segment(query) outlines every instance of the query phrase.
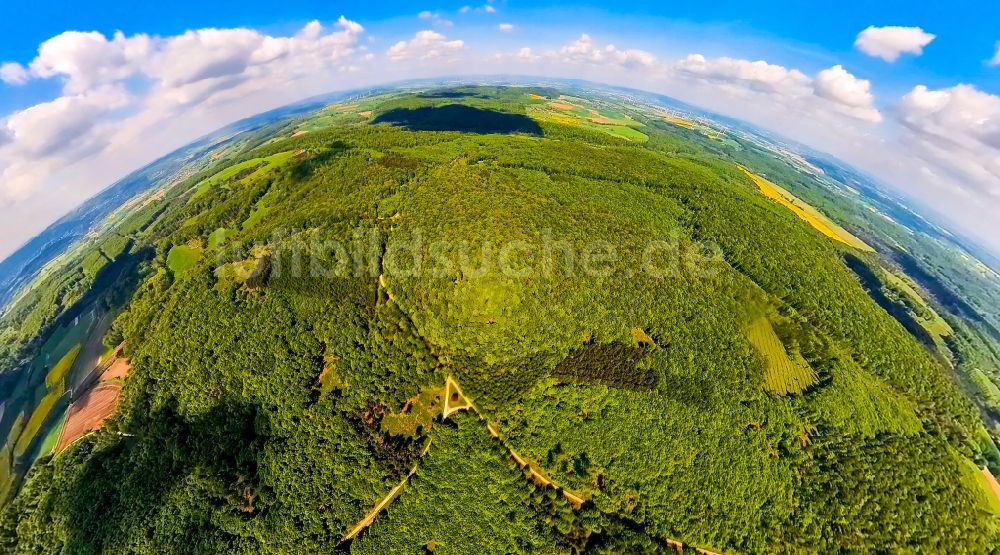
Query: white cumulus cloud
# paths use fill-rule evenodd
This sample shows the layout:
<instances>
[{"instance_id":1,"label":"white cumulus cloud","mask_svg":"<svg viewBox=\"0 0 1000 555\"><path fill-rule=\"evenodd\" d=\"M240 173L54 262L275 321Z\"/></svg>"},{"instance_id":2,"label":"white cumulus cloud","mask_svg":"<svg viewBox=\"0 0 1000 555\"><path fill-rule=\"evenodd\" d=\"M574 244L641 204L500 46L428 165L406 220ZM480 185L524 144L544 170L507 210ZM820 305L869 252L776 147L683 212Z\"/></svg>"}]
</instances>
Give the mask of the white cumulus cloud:
<instances>
[{"instance_id":1,"label":"white cumulus cloud","mask_svg":"<svg viewBox=\"0 0 1000 555\"><path fill-rule=\"evenodd\" d=\"M709 59L700 54L693 54L675 64L674 68L683 75L725 84L736 84L758 91L782 92L791 95L802 95L809 88L809 78L800 71L769 63L763 60L753 61L723 57L715 59Z\"/></svg>"},{"instance_id":2,"label":"white cumulus cloud","mask_svg":"<svg viewBox=\"0 0 1000 555\"><path fill-rule=\"evenodd\" d=\"M509 23L502 23L498 25L498 29L503 32L512 32L515 30L515 26L513 24Z\"/></svg>"},{"instance_id":3,"label":"white cumulus cloud","mask_svg":"<svg viewBox=\"0 0 1000 555\"><path fill-rule=\"evenodd\" d=\"M483 5L479 7L474 8L468 5L463 5L459 10L459 14L467 14L474 10L475 12L479 13L483 13L492 14L497 13L497 9L489 3Z\"/></svg>"},{"instance_id":4,"label":"white cumulus cloud","mask_svg":"<svg viewBox=\"0 0 1000 555\"><path fill-rule=\"evenodd\" d=\"M64 151L83 142L89 142L89 133L95 121L105 114L129 105L130 96L121 86L103 86L80 94L63 96L51 101L35 105L8 117L5 124L13 143L21 152L32 155L48 155L60 150Z\"/></svg>"},{"instance_id":5,"label":"white cumulus cloud","mask_svg":"<svg viewBox=\"0 0 1000 555\"><path fill-rule=\"evenodd\" d=\"M936 35L928 33L919 27L910 27L894 26L878 27L870 26L858 34L855 43L857 48L868 55L881 58L888 62L894 62L904 53L918 55L922 54L923 48L936 38Z\"/></svg>"},{"instance_id":6,"label":"white cumulus cloud","mask_svg":"<svg viewBox=\"0 0 1000 555\"><path fill-rule=\"evenodd\" d=\"M530 47L523 47L517 52L516 57L519 59L525 61L535 61L539 59L539 56L536 55Z\"/></svg>"},{"instance_id":7,"label":"white cumulus cloud","mask_svg":"<svg viewBox=\"0 0 1000 555\"><path fill-rule=\"evenodd\" d=\"M0 64L0 79L6 83L16 85L23 84L29 80L30 75L27 69L19 63L13 62L8 62L6 63Z\"/></svg>"},{"instance_id":8,"label":"white cumulus cloud","mask_svg":"<svg viewBox=\"0 0 1000 555\"><path fill-rule=\"evenodd\" d=\"M37 78L61 77L65 79L64 91L69 94L76 94L98 85L116 82L135 74L149 58L154 48L153 39L142 34L127 38L119 31L109 41L102 33L67 31L44 42L39 48L37 57L29 64L31 75Z\"/></svg>"},{"instance_id":9,"label":"white cumulus cloud","mask_svg":"<svg viewBox=\"0 0 1000 555\"><path fill-rule=\"evenodd\" d=\"M908 132L903 138L926 159L936 164L941 173L949 175L962 183L963 187L982 193L993 199L993 203L1000 202L1000 97L981 91L970 85L959 85L949 88L934 90L920 84L903 97L897 108L899 120Z\"/></svg>"},{"instance_id":10,"label":"white cumulus cloud","mask_svg":"<svg viewBox=\"0 0 1000 555\"><path fill-rule=\"evenodd\" d=\"M451 56L463 50L465 43L461 40L449 40L443 35L431 30L423 30L417 32L411 40L398 42L388 49L387 56L393 60L417 59L422 60Z\"/></svg>"},{"instance_id":11,"label":"white cumulus cloud","mask_svg":"<svg viewBox=\"0 0 1000 555\"><path fill-rule=\"evenodd\" d=\"M822 71L813 78L798 70L760 60L753 61L725 57L710 59L700 54L693 54L673 64L669 69L675 74L685 79L707 82L743 101L756 98L787 110L793 110L806 115L846 115L853 119L878 123L883 118L875 105L868 81L857 78L838 65Z\"/></svg>"},{"instance_id":12,"label":"white cumulus cloud","mask_svg":"<svg viewBox=\"0 0 1000 555\"><path fill-rule=\"evenodd\" d=\"M196 31L190 31L168 40L164 48L151 61L150 71L168 87L176 87L213 79L242 74L254 63L266 64L288 54L289 44L281 39L266 38L254 31L247 29L204 29Z\"/></svg>"},{"instance_id":13,"label":"white cumulus cloud","mask_svg":"<svg viewBox=\"0 0 1000 555\"><path fill-rule=\"evenodd\" d=\"M62 95L0 117L0 206L9 211L14 204L33 205L38 217L13 230L1 228L8 237L0 242L0 253L27 238L19 235L36 232L47 216L53 218L90 195L141 164L230 121L333 88L333 74L355 71L354 55L362 51L357 44L363 28L354 22L341 17L331 29L313 21L292 37L276 37L248 29L200 29L169 37L115 34L110 38L96 32L64 32L40 44L36 57L27 64L9 62L0 66L0 77L11 87L33 80L54 79L62 83Z\"/></svg>"},{"instance_id":14,"label":"white cumulus cloud","mask_svg":"<svg viewBox=\"0 0 1000 555\"><path fill-rule=\"evenodd\" d=\"M814 91L816 95L841 105L853 115L861 119L876 122L883 120L881 115L874 105L874 97L870 91L871 87L868 80L860 79L848 72L840 65L836 65L817 74L813 84Z\"/></svg>"},{"instance_id":15,"label":"white cumulus cloud","mask_svg":"<svg viewBox=\"0 0 1000 555\"><path fill-rule=\"evenodd\" d=\"M103 85L87 92L63 96L51 101L38 104L8 116L1 125L7 141L0 141L0 184L0 206L8 207L11 202L25 199L37 189L40 180L62 165L70 164L83 157L99 151L109 144L105 120L106 116L130 105L133 99L120 85Z\"/></svg>"},{"instance_id":16,"label":"white cumulus cloud","mask_svg":"<svg viewBox=\"0 0 1000 555\"><path fill-rule=\"evenodd\" d=\"M621 50L611 43L601 47L587 34L582 34L578 39L560 49L559 54L565 61L598 64L609 63L624 67L651 66L656 62L656 57L648 52L636 49L629 49Z\"/></svg>"}]
</instances>

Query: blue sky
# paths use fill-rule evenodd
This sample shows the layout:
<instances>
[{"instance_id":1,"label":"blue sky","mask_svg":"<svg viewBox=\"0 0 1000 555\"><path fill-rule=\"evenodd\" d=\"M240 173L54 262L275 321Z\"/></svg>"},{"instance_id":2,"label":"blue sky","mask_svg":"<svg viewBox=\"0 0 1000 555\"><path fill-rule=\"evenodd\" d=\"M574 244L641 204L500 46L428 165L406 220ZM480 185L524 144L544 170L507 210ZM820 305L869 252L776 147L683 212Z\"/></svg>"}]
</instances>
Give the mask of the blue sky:
<instances>
[{"instance_id":1,"label":"blue sky","mask_svg":"<svg viewBox=\"0 0 1000 555\"><path fill-rule=\"evenodd\" d=\"M938 209L961 230L1000 251L1000 224L992 223L1000 205L1000 64L990 64L1000 43L1000 3L860 2L739 2L720 0L711 3L519 2L508 0L441 2L187 2L90 1L0 3L0 165L0 258L70 208L131 170L223 124L314 94L411 77L497 72L583 78L653 90L768 128L840 157L885 180L910 197ZM854 43L868 27L877 27L862 47Z\"/></svg>"},{"instance_id":2,"label":"blue sky","mask_svg":"<svg viewBox=\"0 0 1000 555\"><path fill-rule=\"evenodd\" d=\"M661 41L714 42L719 54L765 57L770 61L820 65L825 59L851 65L855 73L866 78L882 77L877 86L901 89L916 81L935 86L961 81L1000 94L1000 74L983 62L994 54L996 41L1000 40L1000 2L859 1L825 2L756 2L717 0L710 3L692 2L496 2L503 19L524 26L534 23L552 33L578 31L646 44ZM424 5L397 1L359 2L293 1L277 3L259 0L206 2L185 0L170 2L127 2L109 0L58 2L8 2L0 6L0 60L29 60L41 42L65 30L96 30L110 36L114 31L170 35L201 27L249 27L276 32L290 31L313 19L330 22L343 14L367 27L382 26L390 32L408 28L405 22L423 10L433 10L455 21L459 9L470 2L430 2ZM852 47L856 34L870 25L918 26L938 36L922 56L887 65L858 52ZM58 88L51 86L18 93L18 103L52 94ZM666 31L685 30L689 35L670 40L658 35Z\"/></svg>"}]
</instances>

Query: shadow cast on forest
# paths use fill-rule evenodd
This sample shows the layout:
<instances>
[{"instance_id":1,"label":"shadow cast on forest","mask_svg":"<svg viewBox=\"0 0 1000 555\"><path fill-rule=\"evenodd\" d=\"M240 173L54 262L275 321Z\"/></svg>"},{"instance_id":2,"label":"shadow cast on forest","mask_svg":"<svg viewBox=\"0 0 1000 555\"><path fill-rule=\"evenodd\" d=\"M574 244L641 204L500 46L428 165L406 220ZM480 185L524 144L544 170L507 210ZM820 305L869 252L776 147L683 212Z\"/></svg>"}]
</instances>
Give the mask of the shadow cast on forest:
<instances>
[{"instance_id":1,"label":"shadow cast on forest","mask_svg":"<svg viewBox=\"0 0 1000 555\"><path fill-rule=\"evenodd\" d=\"M852 254L848 253L843 258L846 265L858 278L871 299L902 325L907 331L927 347L935 348L935 342L931 335L912 315L904 304L895 302L886 295L879 277L875 273L863 260Z\"/></svg>"},{"instance_id":2,"label":"shadow cast on forest","mask_svg":"<svg viewBox=\"0 0 1000 555\"><path fill-rule=\"evenodd\" d=\"M393 109L379 115L373 120L372 124L387 123L416 131L456 131L481 134L508 134L519 133L537 136L542 136L542 130L539 124L526 115L508 113L456 104L450 104L438 107L404 108Z\"/></svg>"},{"instance_id":3,"label":"shadow cast on forest","mask_svg":"<svg viewBox=\"0 0 1000 555\"><path fill-rule=\"evenodd\" d=\"M252 497L245 501L240 497L252 489L256 481L257 465L266 437L267 420L258 408L244 404L223 402L197 418L184 418L172 408L159 409L145 416L144 433L133 437L126 436L98 450L94 443L84 443L72 457L83 461L83 468L58 496L62 512L67 517L68 531L64 553L107 553L113 538L135 537L137 527L146 527L145 535L152 540L159 534L180 532L191 527L205 526L195 515L175 515L165 523L158 509L174 488L183 482L188 495L216 497L218 504L248 504L247 517L252 513Z\"/></svg>"}]
</instances>

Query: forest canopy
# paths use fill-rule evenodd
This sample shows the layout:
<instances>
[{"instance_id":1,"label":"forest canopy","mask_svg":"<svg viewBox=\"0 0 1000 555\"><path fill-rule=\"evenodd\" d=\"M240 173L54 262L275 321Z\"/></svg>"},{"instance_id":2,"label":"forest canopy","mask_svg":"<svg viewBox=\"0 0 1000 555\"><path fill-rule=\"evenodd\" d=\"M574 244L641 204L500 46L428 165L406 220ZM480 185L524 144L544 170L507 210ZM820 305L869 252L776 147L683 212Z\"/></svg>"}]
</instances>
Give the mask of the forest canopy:
<instances>
[{"instance_id":1,"label":"forest canopy","mask_svg":"<svg viewBox=\"0 0 1000 555\"><path fill-rule=\"evenodd\" d=\"M101 335L106 346L119 345L131 365L116 411L103 427L57 454L42 453L0 515L0 550L19 553L231 552L486 553L660 553L679 545L726 553L863 551L988 552L999 547L998 504L981 472L1000 463L976 388L988 389L999 354L973 302L951 311L916 281L887 278L903 272L880 236L846 219L838 221L876 252L833 240L760 191L743 166L801 195L788 163L738 137L670 123L662 109L610 95L514 86L389 91L283 117L228 140L149 200L124 211L113 230L59 274L43 280L35 300L14 305L9 359L32 358L80 302L114 316Z\"/></svg>"}]
</instances>

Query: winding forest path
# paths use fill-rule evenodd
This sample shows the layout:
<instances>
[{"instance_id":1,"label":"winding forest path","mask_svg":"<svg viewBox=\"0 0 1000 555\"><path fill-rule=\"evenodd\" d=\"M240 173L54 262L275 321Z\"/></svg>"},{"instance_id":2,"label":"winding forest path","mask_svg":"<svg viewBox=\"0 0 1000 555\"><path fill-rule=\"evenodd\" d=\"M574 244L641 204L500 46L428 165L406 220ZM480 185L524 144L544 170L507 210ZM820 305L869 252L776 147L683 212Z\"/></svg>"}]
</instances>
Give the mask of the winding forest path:
<instances>
[{"instance_id":1,"label":"winding forest path","mask_svg":"<svg viewBox=\"0 0 1000 555\"><path fill-rule=\"evenodd\" d=\"M350 531L342 538L341 543L348 541L372 524L380 511L394 499L406 484L411 476L416 473L419 466L415 465L403 480L396 486L360 521L356 524L354 528Z\"/></svg>"},{"instance_id":2,"label":"winding forest path","mask_svg":"<svg viewBox=\"0 0 1000 555\"><path fill-rule=\"evenodd\" d=\"M463 392L454 377L450 374L444 383L445 397L441 415L444 420L456 412L470 410L484 423L490 435L504 447L512 458L522 469L527 468L534 482L542 487L552 487L561 493L571 504L576 511L585 503L586 498L559 486L532 461L523 457L502 439L497 429L482 415L474 404ZM379 513L398 496L409 480L417 472L419 464L415 464L405 478L396 486L360 521L342 538L341 543L351 540L372 524ZM667 545L676 549L678 553L682 553L685 544L677 540L666 539ZM719 555L718 553L705 549L694 547L695 551L703 555ZM420 456L424 457L430 450L430 439Z\"/></svg>"},{"instance_id":3,"label":"winding forest path","mask_svg":"<svg viewBox=\"0 0 1000 555\"><path fill-rule=\"evenodd\" d=\"M585 498L559 486L548 476L541 471L535 463L523 457L502 439L494 426L488 422L471 400L465 396L458 384L450 374L446 380L445 389L446 393L444 408L442 412L443 419L447 419L451 414L463 410L471 410L486 426L491 436L498 441L508 452L514 461L522 468L527 468L536 483L542 486L556 488L572 504L575 510L579 509L585 501Z\"/></svg>"},{"instance_id":4,"label":"winding forest path","mask_svg":"<svg viewBox=\"0 0 1000 555\"><path fill-rule=\"evenodd\" d=\"M352 539L372 524L379 513L390 503L395 499L411 478L417 471L420 465L415 463L408 473L380 502L376 504L368 514L360 521L342 538L340 544ZM429 440L421 454L421 458L429 452L431 441Z\"/></svg>"}]
</instances>

